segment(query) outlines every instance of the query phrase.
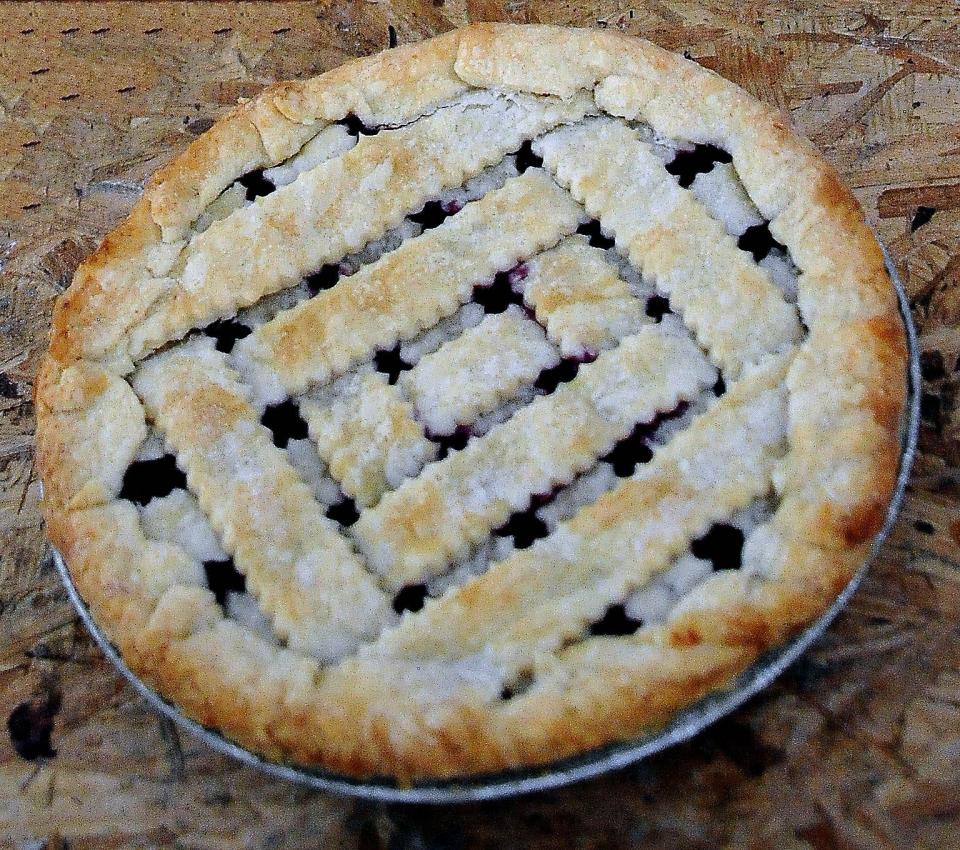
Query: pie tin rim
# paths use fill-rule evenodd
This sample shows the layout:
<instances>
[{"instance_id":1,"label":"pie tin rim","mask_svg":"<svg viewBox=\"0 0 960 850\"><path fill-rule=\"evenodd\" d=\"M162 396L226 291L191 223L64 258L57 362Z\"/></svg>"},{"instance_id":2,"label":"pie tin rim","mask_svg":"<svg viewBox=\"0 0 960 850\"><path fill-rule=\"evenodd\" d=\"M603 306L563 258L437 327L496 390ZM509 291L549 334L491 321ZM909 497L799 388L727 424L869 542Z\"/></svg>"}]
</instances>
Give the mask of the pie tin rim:
<instances>
[{"instance_id":1,"label":"pie tin rim","mask_svg":"<svg viewBox=\"0 0 960 850\"><path fill-rule=\"evenodd\" d=\"M896 484L884 521L863 564L825 612L795 638L763 655L722 690L713 692L674 715L666 726L640 737L611 744L534 768L522 768L475 776L399 785L389 778L360 779L298 765L270 761L188 717L132 672L93 617L75 586L62 554L51 545L53 559L74 608L95 642L136 691L157 712L186 729L215 750L274 777L332 793L383 802L440 804L483 801L556 788L632 765L638 761L687 740L736 709L767 687L823 633L853 594L892 527L903 502L911 467L916 453L920 418L920 366L918 340L906 292L886 248L881 244L886 266L897 294L899 312L905 325L908 352L908 382L906 403L901 428L901 453Z\"/></svg>"}]
</instances>

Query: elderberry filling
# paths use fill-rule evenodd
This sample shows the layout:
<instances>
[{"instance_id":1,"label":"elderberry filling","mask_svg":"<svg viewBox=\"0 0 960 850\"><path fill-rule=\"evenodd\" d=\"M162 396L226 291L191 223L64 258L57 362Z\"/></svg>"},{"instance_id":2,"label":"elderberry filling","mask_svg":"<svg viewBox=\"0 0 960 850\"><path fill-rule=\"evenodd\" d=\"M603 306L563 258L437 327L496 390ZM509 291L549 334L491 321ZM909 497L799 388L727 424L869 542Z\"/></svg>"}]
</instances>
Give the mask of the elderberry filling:
<instances>
[{"instance_id":1,"label":"elderberry filling","mask_svg":"<svg viewBox=\"0 0 960 850\"><path fill-rule=\"evenodd\" d=\"M401 356L399 343L395 347L389 350L382 350L375 353L374 360L374 366L377 371L387 375L389 384L392 385L396 384L400 374L413 368L412 364L408 363Z\"/></svg>"},{"instance_id":2,"label":"elderberry filling","mask_svg":"<svg viewBox=\"0 0 960 850\"><path fill-rule=\"evenodd\" d=\"M630 617L627 613L623 604L614 604L609 607L602 618L589 626L589 634L593 636L626 636L634 634L643 624L641 620Z\"/></svg>"},{"instance_id":3,"label":"elderberry filling","mask_svg":"<svg viewBox=\"0 0 960 850\"><path fill-rule=\"evenodd\" d=\"M246 591L245 577L236 568L232 557L226 560L218 561L204 561L203 566L208 587L214 594L218 603L222 606L226 606L226 599L229 592L241 593Z\"/></svg>"},{"instance_id":4,"label":"elderberry filling","mask_svg":"<svg viewBox=\"0 0 960 850\"><path fill-rule=\"evenodd\" d=\"M304 279L311 296L315 296L321 291L329 289L338 283L341 276L341 272L339 266L334 264L328 264L323 266L316 272L308 276Z\"/></svg>"},{"instance_id":5,"label":"elderberry filling","mask_svg":"<svg viewBox=\"0 0 960 850\"><path fill-rule=\"evenodd\" d=\"M271 431L274 444L279 448L286 448L290 439L305 439L308 435L308 428L300 413L299 407L291 398L286 401L266 407L261 418L261 423Z\"/></svg>"},{"instance_id":6,"label":"elderberry filling","mask_svg":"<svg viewBox=\"0 0 960 850\"><path fill-rule=\"evenodd\" d=\"M452 433L445 435L440 435L427 431L426 435L428 439L439 447L438 456L438 460L444 459L452 451L458 451L463 449L473 434L470 425L460 424L456 428Z\"/></svg>"},{"instance_id":7,"label":"elderberry filling","mask_svg":"<svg viewBox=\"0 0 960 850\"><path fill-rule=\"evenodd\" d=\"M380 131L380 127L371 127L365 124L359 117L352 113L350 113L337 123L345 127L350 135L359 137L360 135L371 136L378 134Z\"/></svg>"},{"instance_id":8,"label":"elderberry filling","mask_svg":"<svg viewBox=\"0 0 960 850\"><path fill-rule=\"evenodd\" d=\"M186 476L177 466L175 457L169 453L157 459L136 461L129 466L124 475L119 497L144 506L154 498L161 498L167 496L175 489L185 489L187 485Z\"/></svg>"},{"instance_id":9,"label":"elderberry filling","mask_svg":"<svg viewBox=\"0 0 960 850\"><path fill-rule=\"evenodd\" d=\"M420 211L409 216L410 220L421 225L424 231L436 228L448 218L462 209L462 204L456 200L449 200L445 201L433 200L426 203Z\"/></svg>"},{"instance_id":10,"label":"elderberry filling","mask_svg":"<svg viewBox=\"0 0 960 850\"><path fill-rule=\"evenodd\" d=\"M518 305L530 314L524 303L522 293L517 285L527 274L525 267L518 267L509 271L497 273L491 282L480 284L475 287L473 301L481 306L487 315L503 313L512 304ZM518 270L523 269L522 273Z\"/></svg>"},{"instance_id":11,"label":"elderberry filling","mask_svg":"<svg viewBox=\"0 0 960 850\"><path fill-rule=\"evenodd\" d=\"M253 201L258 197L262 197L270 194L275 191L276 187L272 182L264 177L263 169L257 169L241 176L237 182L241 184L246 190L246 200Z\"/></svg>"},{"instance_id":12,"label":"elderberry filling","mask_svg":"<svg viewBox=\"0 0 960 850\"><path fill-rule=\"evenodd\" d=\"M345 527L351 527L359 518L359 513L357 509L355 501L349 497L344 497L344 499L328 508L326 512L326 517Z\"/></svg>"},{"instance_id":13,"label":"elderberry filling","mask_svg":"<svg viewBox=\"0 0 960 850\"><path fill-rule=\"evenodd\" d=\"M658 323L662 320L663 316L672 313L668 299L662 296L655 294L649 298L645 306L646 315L654 319Z\"/></svg>"},{"instance_id":14,"label":"elderberry filling","mask_svg":"<svg viewBox=\"0 0 960 850\"><path fill-rule=\"evenodd\" d=\"M214 322L204 328L203 333L216 340L215 349L226 354L231 352L237 340L245 338L253 332L251 328L235 319L222 319Z\"/></svg>"},{"instance_id":15,"label":"elderberry filling","mask_svg":"<svg viewBox=\"0 0 960 850\"><path fill-rule=\"evenodd\" d=\"M715 571L737 569L742 566L742 551L744 543L744 534L741 529L726 523L715 523L706 534L691 543L691 551L694 556L711 562Z\"/></svg>"},{"instance_id":16,"label":"elderberry filling","mask_svg":"<svg viewBox=\"0 0 960 850\"><path fill-rule=\"evenodd\" d=\"M788 253L786 247L774 239L769 229L769 222L765 222L749 227L738 237L737 246L742 250L750 253L756 262L760 262L768 256L772 250L776 249L784 254Z\"/></svg>"},{"instance_id":17,"label":"elderberry filling","mask_svg":"<svg viewBox=\"0 0 960 850\"><path fill-rule=\"evenodd\" d=\"M593 219L577 227L577 233L588 237L590 246L606 250L614 247L615 243L614 239L606 236L603 232L599 220Z\"/></svg>"},{"instance_id":18,"label":"elderberry filling","mask_svg":"<svg viewBox=\"0 0 960 850\"><path fill-rule=\"evenodd\" d=\"M402 588L395 596L392 603L394 611L398 614L402 614L407 611L415 613L422 609L428 596L427 585L421 584L408 585Z\"/></svg>"},{"instance_id":19,"label":"elderberry filling","mask_svg":"<svg viewBox=\"0 0 960 850\"><path fill-rule=\"evenodd\" d=\"M532 151L532 141L526 140L521 146L515 154L516 158L516 167L519 173L523 174L530 168L538 168L543 166L543 159Z\"/></svg>"},{"instance_id":20,"label":"elderberry filling","mask_svg":"<svg viewBox=\"0 0 960 850\"><path fill-rule=\"evenodd\" d=\"M517 549L527 549L538 539L546 537L549 533L547 525L537 516L536 512L540 506L535 499L526 510L512 514L505 524L492 532L499 537L513 536L514 546Z\"/></svg>"},{"instance_id":21,"label":"elderberry filling","mask_svg":"<svg viewBox=\"0 0 960 850\"><path fill-rule=\"evenodd\" d=\"M730 154L717 146L697 144L693 149L677 151L676 156L665 166L668 172L678 178L679 183L682 188L689 188L698 174L711 172L717 163L723 164L731 162L732 158Z\"/></svg>"}]
</instances>

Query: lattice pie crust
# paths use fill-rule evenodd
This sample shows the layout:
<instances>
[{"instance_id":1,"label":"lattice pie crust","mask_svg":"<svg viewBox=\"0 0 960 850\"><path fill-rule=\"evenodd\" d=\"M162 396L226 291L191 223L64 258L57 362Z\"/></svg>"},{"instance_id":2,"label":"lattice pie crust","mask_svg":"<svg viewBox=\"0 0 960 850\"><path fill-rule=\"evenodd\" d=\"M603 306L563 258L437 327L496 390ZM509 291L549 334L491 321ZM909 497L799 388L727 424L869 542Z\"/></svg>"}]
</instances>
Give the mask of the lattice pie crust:
<instances>
[{"instance_id":1,"label":"lattice pie crust","mask_svg":"<svg viewBox=\"0 0 960 850\"><path fill-rule=\"evenodd\" d=\"M94 614L133 670L191 716L267 756L359 776L438 777L541 764L650 729L732 676L820 613L849 579L881 522L895 477L905 385L905 340L880 250L836 173L769 108L707 70L647 43L608 32L479 24L352 63L305 82L279 84L235 109L152 178L130 215L82 266L55 308L51 346L37 385L38 453L49 533Z\"/></svg>"}]
</instances>

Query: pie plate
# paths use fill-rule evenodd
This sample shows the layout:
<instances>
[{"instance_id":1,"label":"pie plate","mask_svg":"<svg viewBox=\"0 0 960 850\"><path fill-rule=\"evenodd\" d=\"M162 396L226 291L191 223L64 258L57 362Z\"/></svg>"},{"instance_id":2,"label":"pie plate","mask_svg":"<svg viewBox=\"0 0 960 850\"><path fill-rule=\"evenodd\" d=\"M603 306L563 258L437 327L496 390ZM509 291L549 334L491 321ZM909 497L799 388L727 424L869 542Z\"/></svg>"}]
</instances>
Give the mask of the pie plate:
<instances>
[{"instance_id":1,"label":"pie plate","mask_svg":"<svg viewBox=\"0 0 960 850\"><path fill-rule=\"evenodd\" d=\"M468 799L552 785L623 763L689 734L760 687L807 643L874 549L910 454L908 317L858 202L833 168L771 108L708 70L648 42L591 30L480 24L343 65L309 80L279 83L237 106L152 177L128 217L82 265L54 308L50 347L36 378L36 457L48 534L97 625L129 670L179 713L301 780L387 799Z\"/></svg>"}]
</instances>

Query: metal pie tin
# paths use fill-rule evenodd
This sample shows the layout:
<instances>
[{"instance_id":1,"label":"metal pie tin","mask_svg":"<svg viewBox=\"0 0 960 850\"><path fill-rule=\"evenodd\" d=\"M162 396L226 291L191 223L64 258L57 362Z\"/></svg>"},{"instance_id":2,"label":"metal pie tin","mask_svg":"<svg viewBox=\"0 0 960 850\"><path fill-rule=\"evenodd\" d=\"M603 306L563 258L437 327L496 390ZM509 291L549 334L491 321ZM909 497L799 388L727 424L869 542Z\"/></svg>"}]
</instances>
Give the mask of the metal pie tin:
<instances>
[{"instance_id":1,"label":"metal pie tin","mask_svg":"<svg viewBox=\"0 0 960 850\"><path fill-rule=\"evenodd\" d=\"M893 524L902 503L916 449L919 426L920 370L917 336L905 290L885 249L886 266L897 292L900 313L905 326L908 349L908 377L907 402L901 427L901 453L895 489L882 528L873 542L868 558L823 615L790 641L766 653L724 689L710 694L676 715L665 727L646 735L593 750L543 766L439 781L418 782L403 787L389 778L359 779L297 765L269 761L189 718L133 673L90 613L75 586L63 556L54 548L53 559L73 606L97 644L138 693L153 709L204 741L211 748L274 777L332 793L380 801L407 803L448 803L487 800L559 787L624 767L688 739L737 708L768 685L795 661L827 628L853 594Z\"/></svg>"}]
</instances>

